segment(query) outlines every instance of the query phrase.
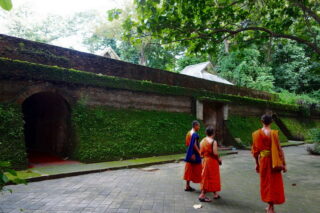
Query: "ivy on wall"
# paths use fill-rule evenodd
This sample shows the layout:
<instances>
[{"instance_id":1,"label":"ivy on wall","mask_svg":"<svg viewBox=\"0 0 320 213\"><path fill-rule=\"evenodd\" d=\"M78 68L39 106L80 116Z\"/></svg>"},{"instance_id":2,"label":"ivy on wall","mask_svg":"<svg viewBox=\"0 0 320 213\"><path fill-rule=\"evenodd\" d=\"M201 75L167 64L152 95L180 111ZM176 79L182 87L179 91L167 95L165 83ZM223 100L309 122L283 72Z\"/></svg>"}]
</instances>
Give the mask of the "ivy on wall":
<instances>
[{"instance_id":1,"label":"ivy on wall","mask_svg":"<svg viewBox=\"0 0 320 213\"><path fill-rule=\"evenodd\" d=\"M20 106L12 104L0 104L0 161L7 161L9 160L13 168L25 168L27 162L26 159L26 155L24 139L23 126L24 124L21 111Z\"/></svg>"},{"instance_id":2,"label":"ivy on wall","mask_svg":"<svg viewBox=\"0 0 320 213\"><path fill-rule=\"evenodd\" d=\"M252 133L256 130L262 127L262 126L261 122L259 118L255 116L246 116L234 115L230 115L226 124L231 135L235 138L240 138L241 142L241 145L246 146L251 146L252 142ZM272 129L279 130L279 134L280 142L283 143L287 142L288 140L284 134L281 131L274 121L271 126Z\"/></svg>"},{"instance_id":3,"label":"ivy on wall","mask_svg":"<svg viewBox=\"0 0 320 213\"><path fill-rule=\"evenodd\" d=\"M77 147L74 152L72 157L83 162L95 162L133 158L138 157L163 155L167 154L184 153L186 149L184 140L186 134L191 128L191 124L195 117L186 113L178 113L154 111L149 111L129 109L118 109L107 107L88 107L78 103L73 109L72 116L73 123L76 133ZM204 135L204 126L200 131L202 138Z\"/></svg>"},{"instance_id":4,"label":"ivy on wall","mask_svg":"<svg viewBox=\"0 0 320 213\"><path fill-rule=\"evenodd\" d=\"M308 140L312 141L313 137L313 129L320 129L320 120L315 120L307 119L309 120L303 119L299 119L291 117L280 117L280 119L284 124L290 132L293 135L297 138L299 138L303 140Z\"/></svg>"}]
</instances>

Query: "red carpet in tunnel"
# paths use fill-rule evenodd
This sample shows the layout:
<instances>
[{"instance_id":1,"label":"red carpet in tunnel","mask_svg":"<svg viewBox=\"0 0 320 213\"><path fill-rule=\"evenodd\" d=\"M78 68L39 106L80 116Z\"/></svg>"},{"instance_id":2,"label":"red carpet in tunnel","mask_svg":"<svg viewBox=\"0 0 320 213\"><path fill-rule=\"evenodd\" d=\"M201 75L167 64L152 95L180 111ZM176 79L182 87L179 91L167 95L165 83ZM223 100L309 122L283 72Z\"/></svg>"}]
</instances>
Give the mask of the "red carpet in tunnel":
<instances>
[{"instance_id":1,"label":"red carpet in tunnel","mask_svg":"<svg viewBox=\"0 0 320 213\"><path fill-rule=\"evenodd\" d=\"M31 168L42 166L60 165L73 164L78 164L81 162L69 160L65 160L62 158L58 156L57 156L50 153L37 152L33 151L28 153L28 157L29 163L28 167Z\"/></svg>"}]
</instances>

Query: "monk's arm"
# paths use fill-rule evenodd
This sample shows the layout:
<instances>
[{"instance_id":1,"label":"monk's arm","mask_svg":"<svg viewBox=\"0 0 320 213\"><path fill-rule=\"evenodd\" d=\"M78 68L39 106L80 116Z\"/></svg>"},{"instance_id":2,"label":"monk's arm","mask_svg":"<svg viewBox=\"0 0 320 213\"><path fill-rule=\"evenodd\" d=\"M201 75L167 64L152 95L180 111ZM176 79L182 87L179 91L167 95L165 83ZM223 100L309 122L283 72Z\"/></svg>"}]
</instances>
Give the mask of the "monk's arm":
<instances>
[{"instance_id":1,"label":"monk's arm","mask_svg":"<svg viewBox=\"0 0 320 213\"><path fill-rule=\"evenodd\" d=\"M253 142L251 151L254 157L256 165L256 171L258 174L260 169L259 160L259 154L258 150L256 146L256 136L253 134L252 136Z\"/></svg>"},{"instance_id":2,"label":"monk's arm","mask_svg":"<svg viewBox=\"0 0 320 213\"><path fill-rule=\"evenodd\" d=\"M197 145L197 143L194 143L194 150L196 150L196 153L197 151L200 156L200 151Z\"/></svg>"},{"instance_id":3,"label":"monk's arm","mask_svg":"<svg viewBox=\"0 0 320 213\"><path fill-rule=\"evenodd\" d=\"M254 156L256 164L256 170L258 174L259 172L259 166L260 168L259 161L259 155L256 155Z\"/></svg>"},{"instance_id":4,"label":"monk's arm","mask_svg":"<svg viewBox=\"0 0 320 213\"><path fill-rule=\"evenodd\" d=\"M218 149L218 145L216 141L214 141L213 144L213 151L214 157L217 161L218 159L218 161L221 166L221 159L219 158Z\"/></svg>"},{"instance_id":5,"label":"monk's arm","mask_svg":"<svg viewBox=\"0 0 320 213\"><path fill-rule=\"evenodd\" d=\"M282 170L285 172L287 172L286 164L285 157L283 150L280 143L279 137L278 133L276 136L278 143L278 149L280 152L281 158L283 162L284 169Z\"/></svg>"}]
</instances>

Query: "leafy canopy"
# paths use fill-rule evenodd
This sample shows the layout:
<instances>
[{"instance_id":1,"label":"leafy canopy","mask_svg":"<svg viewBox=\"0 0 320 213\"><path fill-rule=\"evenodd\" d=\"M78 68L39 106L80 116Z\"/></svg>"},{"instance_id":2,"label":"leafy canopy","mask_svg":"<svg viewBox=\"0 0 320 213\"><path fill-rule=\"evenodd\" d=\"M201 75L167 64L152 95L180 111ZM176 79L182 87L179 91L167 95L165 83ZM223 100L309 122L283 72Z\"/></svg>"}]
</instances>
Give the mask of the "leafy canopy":
<instances>
[{"instance_id":1,"label":"leafy canopy","mask_svg":"<svg viewBox=\"0 0 320 213\"><path fill-rule=\"evenodd\" d=\"M137 8L137 16L135 20L130 18L123 24L126 28L126 36L140 39L146 35L150 35L160 40L162 44L177 42L186 47L191 52L216 52L218 44L225 40L229 40L240 45L246 45L246 43L254 39L258 42L263 42L271 38L282 38L292 40L305 45L319 57L320 55L319 40L319 32L316 28L320 26L320 2L315 0L271 0L267 1L261 0L186 0L182 1L170 0L135 0L135 4Z\"/></svg>"}]
</instances>

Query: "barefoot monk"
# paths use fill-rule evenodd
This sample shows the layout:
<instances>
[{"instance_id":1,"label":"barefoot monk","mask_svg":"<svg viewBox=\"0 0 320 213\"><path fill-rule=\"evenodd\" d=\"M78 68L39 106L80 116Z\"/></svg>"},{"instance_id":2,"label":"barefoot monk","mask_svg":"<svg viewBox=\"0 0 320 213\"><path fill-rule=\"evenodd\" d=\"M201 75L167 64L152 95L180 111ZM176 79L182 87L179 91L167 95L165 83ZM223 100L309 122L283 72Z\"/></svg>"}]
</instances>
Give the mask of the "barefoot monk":
<instances>
[{"instance_id":1,"label":"barefoot monk","mask_svg":"<svg viewBox=\"0 0 320 213\"><path fill-rule=\"evenodd\" d=\"M260 175L260 189L261 197L262 201L268 203L267 213L274 213L274 204L281 204L285 202L284 188L281 171L286 172L287 170L283 152L280 145L279 138L277 130L271 130L272 116L266 114L261 117L261 119L263 126L261 129L257 130L252 134L253 138L252 153L255 159L256 163L256 170Z\"/></svg>"},{"instance_id":2,"label":"barefoot monk","mask_svg":"<svg viewBox=\"0 0 320 213\"><path fill-rule=\"evenodd\" d=\"M202 174L201 189L201 193L199 197L199 201L204 202L209 202L212 200L206 197L206 193L211 192L214 194L213 198L218 200L221 196L217 193L221 190L220 176L220 172L219 165L221 165L221 161L218 154L218 143L214 139L214 130L212 126L208 126L206 130L206 137L201 141L200 146L200 153L203 158L202 166L203 166Z\"/></svg>"}]
</instances>

